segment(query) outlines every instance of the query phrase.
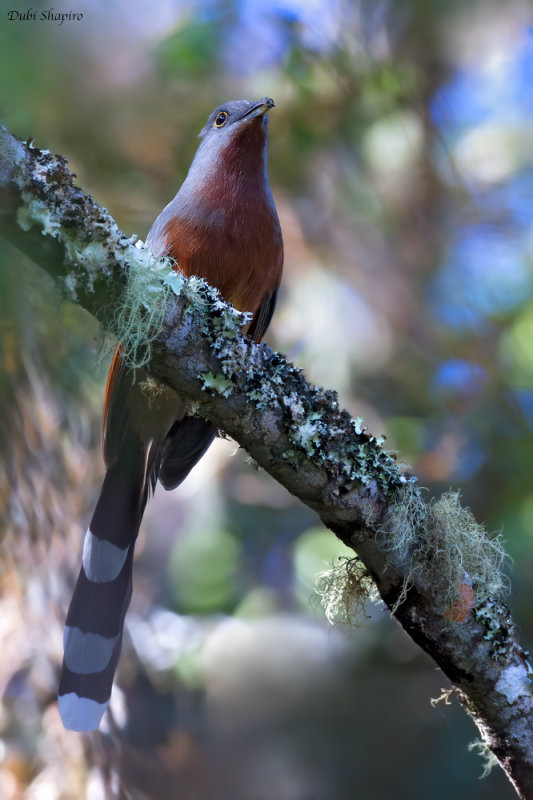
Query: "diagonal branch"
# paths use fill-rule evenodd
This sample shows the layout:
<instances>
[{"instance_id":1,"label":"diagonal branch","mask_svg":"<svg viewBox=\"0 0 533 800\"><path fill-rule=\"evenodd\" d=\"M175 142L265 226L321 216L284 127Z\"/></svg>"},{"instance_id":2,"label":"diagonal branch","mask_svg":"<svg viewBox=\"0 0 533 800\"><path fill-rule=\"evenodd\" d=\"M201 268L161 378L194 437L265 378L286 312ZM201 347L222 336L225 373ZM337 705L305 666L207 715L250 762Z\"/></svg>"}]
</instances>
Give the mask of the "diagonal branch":
<instances>
[{"instance_id":1,"label":"diagonal branch","mask_svg":"<svg viewBox=\"0 0 533 800\"><path fill-rule=\"evenodd\" d=\"M503 554L499 540L490 537L453 493L424 504L414 477L404 473L375 437L338 405L335 393L308 384L300 371L266 346L254 344L240 334L245 316L223 302L217 292L197 278L186 279L174 272L167 259L155 259L136 237L126 238L108 213L75 185L64 159L18 141L3 128L0 132L0 233L49 272L65 296L84 307L124 344L133 365L143 364L153 379L163 381L187 398L193 411L210 419L243 446L266 471L320 515L321 520L358 554L329 580L329 604L361 598L372 579L381 596L403 628L434 659L453 684L455 692L475 721L485 743L498 759L521 798L533 798L533 731L530 668L509 614L500 599L505 583L500 569Z\"/></svg>"}]
</instances>

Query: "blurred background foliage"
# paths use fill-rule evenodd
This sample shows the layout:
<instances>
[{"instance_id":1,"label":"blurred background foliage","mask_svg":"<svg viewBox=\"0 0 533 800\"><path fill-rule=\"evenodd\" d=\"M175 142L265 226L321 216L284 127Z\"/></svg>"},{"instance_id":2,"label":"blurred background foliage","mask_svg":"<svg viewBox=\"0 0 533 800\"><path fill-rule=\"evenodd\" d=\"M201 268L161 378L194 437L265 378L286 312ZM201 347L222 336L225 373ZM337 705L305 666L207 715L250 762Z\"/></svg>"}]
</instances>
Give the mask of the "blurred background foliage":
<instances>
[{"instance_id":1,"label":"blurred background foliage","mask_svg":"<svg viewBox=\"0 0 533 800\"><path fill-rule=\"evenodd\" d=\"M7 12L28 7L0 0L0 116L13 133L66 156L82 185L110 211L125 231L142 236L182 182L197 145L196 135L211 110L227 98L273 96L268 169L286 240L286 271L279 306L267 340L304 368L309 380L338 390L342 402L412 466L430 495L454 486L490 530L503 530L511 560L512 607L526 644L533 640L530 590L533 574L533 93L533 7L527 2L380 0L168 0L55 2L54 13L80 12L83 21L40 21L45 4L33 3L38 20L10 21ZM314 589L316 576L344 551L313 515L259 470L230 442L220 439L178 492L158 492L149 506L139 544L133 599L112 715L103 733L86 738L62 731L54 700L64 615L78 565L81 538L103 474L98 439L106 364L95 320L59 298L46 275L0 240L1 546L0 795L7 800L100 797L289 800L510 798L514 795L498 768L481 782L482 761L467 748L478 734L457 704L429 706L448 682L376 605L358 629L328 626Z\"/></svg>"}]
</instances>

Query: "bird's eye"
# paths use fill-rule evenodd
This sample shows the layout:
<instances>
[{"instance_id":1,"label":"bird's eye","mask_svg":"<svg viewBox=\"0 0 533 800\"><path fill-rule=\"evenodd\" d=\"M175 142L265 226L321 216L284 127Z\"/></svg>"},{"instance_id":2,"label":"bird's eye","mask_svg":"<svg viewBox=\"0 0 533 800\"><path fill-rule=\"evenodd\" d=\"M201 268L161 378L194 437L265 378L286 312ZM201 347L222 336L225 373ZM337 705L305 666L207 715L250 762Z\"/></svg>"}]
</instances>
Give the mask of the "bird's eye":
<instances>
[{"instance_id":1,"label":"bird's eye","mask_svg":"<svg viewBox=\"0 0 533 800\"><path fill-rule=\"evenodd\" d=\"M214 124L214 127L220 128L221 127L225 124L227 120L229 115L226 111L222 111L216 116Z\"/></svg>"}]
</instances>

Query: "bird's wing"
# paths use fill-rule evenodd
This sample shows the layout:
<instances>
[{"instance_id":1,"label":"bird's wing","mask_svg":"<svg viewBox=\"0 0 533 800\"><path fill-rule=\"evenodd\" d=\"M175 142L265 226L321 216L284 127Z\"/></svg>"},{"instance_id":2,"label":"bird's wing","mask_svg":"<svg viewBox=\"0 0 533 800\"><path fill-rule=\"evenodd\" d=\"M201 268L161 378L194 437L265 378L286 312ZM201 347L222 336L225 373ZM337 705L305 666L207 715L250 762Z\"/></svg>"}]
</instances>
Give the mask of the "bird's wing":
<instances>
[{"instance_id":1,"label":"bird's wing","mask_svg":"<svg viewBox=\"0 0 533 800\"><path fill-rule=\"evenodd\" d=\"M257 342L261 341L269 325L276 306L278 291L278 285L274 290L266 295L254 316L252 321L247 331L247 336Z\"/></svg>"},{"instance_id":2,"label":"bird's wing","mask_svg":"<svg viewBox=\"0 0 533 800\"><path fill-rule=\"evenodd\" d=\"M205 453L215 437L218 429L208 421L199 417L185 416L174 424L161 446L160 455L161 462L159 472L159 480L166 490L174 489L186 478L192 468Z\"/></svg>"}]
</instances>

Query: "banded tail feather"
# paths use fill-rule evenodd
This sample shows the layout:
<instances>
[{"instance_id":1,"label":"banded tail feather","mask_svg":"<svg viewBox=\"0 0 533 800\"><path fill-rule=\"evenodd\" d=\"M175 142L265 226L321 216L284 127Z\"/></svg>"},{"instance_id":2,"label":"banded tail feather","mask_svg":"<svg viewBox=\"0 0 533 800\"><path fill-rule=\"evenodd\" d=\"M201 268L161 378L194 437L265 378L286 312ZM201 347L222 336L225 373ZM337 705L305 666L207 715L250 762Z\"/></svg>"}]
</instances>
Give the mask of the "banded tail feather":
<instances>
[{"instance_id":1,"label":"banded tail feather","mask_svg":"<svg viewBox=\"0 0 533 800\"><path fill-rule=\"evenodd\" d=\"M134 548L148 494L147 459L140 446L133 454L131 448L125 448L125 457L107 470L99 499L84 541L82 565L67 616L64 632L64 654L58 701L60 713L65 727L76 731L89 731L97 728L108 706L115 672L121 651L123 626L132 591L132 569Z\"/></svg>"},{"instance_id":2,"label":"banded tail feather","mask_svg":"<svg viewBox=\"0 0 533 800\"><path fill-rule=\"evenodd\" d=\"M81 732L97 729L108 706L121 649L124 621L131 597L134 549L150 488L154 488L159 475L165 488L173 488L180 484L208 448L216 434L216 429L203 419L186 417L175 419L179 406L173 398L171 415L155 410L160 426L159 434L167 429L167 435L145 444L137 437L128 421L120 436L119 448L106 431L107 461L111 454L119 459L108 467L99 498L84 540L82 564L68 612L64 632L64 656L59 688L58 704L64 727Z\"/></svg>"}]
</instances>

